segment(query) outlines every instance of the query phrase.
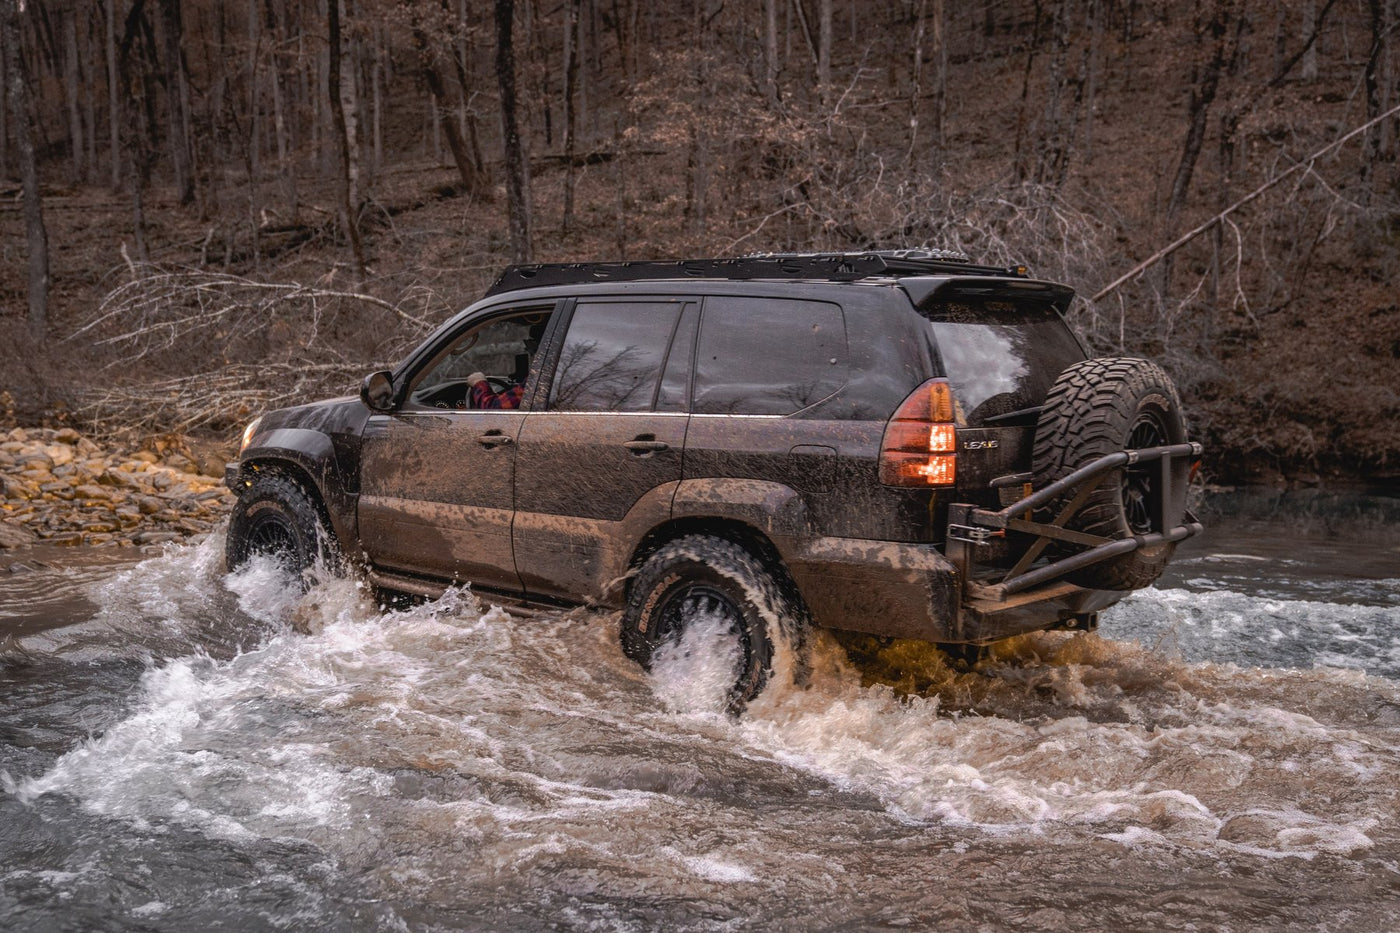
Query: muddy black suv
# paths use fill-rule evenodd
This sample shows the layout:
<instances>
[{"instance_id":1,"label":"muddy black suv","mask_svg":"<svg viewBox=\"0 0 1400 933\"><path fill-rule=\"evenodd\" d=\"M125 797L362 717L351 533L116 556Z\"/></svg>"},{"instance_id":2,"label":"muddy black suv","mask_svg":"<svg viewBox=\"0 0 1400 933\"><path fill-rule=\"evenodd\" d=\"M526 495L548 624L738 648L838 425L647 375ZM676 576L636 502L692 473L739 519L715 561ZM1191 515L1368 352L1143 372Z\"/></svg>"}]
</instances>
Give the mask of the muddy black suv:
<instances>
[{"instance_id":1,"label":"muddy black suv","mask_svg":"<svg viewBox=\"0 0 1400 933\"><path fill-rule=\"evenodd\" d=\"M1090 359L1062 316L1074 293L1064 286L930 251L764 256L718 260L518 266L508 269L481 300L446 323L394 370L368 375L359 395L266 413L250 425L226 482L239 496L228 530L227 560L234 569L259 552L277 555L300 571L323 559L353 566L384 590L431 596L466 581L481 595L519 605L588 605L621 609L621 649L645 666L659 646L703 622L732 636L736 705L763 689L778 637L798 644L807 625L975 646L1036 629L1094 627L1099 611L1158 577L1178 541L1201 530L1185 508L1188 477L1201 448L1187 441L1178 393L1157 365L1137 359Z\"/></svg>"}]
</instances>

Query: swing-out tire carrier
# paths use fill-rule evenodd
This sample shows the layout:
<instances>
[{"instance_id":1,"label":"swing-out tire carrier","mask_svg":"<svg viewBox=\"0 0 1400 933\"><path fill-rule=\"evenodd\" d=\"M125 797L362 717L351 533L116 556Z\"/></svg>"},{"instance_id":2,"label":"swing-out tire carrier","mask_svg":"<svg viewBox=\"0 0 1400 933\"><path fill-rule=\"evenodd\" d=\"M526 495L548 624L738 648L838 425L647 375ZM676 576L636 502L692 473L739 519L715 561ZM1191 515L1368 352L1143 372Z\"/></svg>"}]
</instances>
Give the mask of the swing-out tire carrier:
<instances>
[{"instance_id":1,"label":"swing-out tire carrier","mask_svg":"<svg viewBox=\"0 0 1400 933\"><path fill-rule=\"evenodd\" d=\"M997 511L966 504L950 505L946 552L963 583L963 598L956 627L959 642L987 643L1026 631L1044 628L1047 614L1058 614L1060 628L1091 629L1097 624L1097 612L1122 598L1122 591L1080 586L1066 578L1075 572L1144 549L1169 546L1200 533L1204 528L1186 508L1187 472L1203 451L1199 443L1186 443L1145 449L1119 451L1099 458L1068 475ZM1158 530L1115 538L1093 535L1067 527L1091 491L1120 469L1160 463L1160 482L1152 511L1159 519ZM1005 537L1010 531L1028 542L1011 567L981 565L978 549L992 539ZM1035 520L1035 512L1068 499L1070 503L1047 521ZM1049 559L1041 558L1053 546Z\"/></svg>"}]
</instances>

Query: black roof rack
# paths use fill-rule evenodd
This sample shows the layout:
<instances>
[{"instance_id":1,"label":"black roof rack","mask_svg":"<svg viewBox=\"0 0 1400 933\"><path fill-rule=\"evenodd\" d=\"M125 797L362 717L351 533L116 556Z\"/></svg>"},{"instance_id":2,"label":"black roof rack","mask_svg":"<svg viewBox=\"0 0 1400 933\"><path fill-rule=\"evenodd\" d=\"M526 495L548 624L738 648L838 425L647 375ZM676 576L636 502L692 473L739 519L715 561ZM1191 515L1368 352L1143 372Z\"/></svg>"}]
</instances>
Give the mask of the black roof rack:
<instances>
[{"instance_id":1,"label":"black roof rack","mask_svg":"<svg viewBox=\"0 0 1400 933\"><path fill-rule=\"evenodd\" d=\"M868 278L922 275L951 275L1027 277L1026 266L996 267L972 264L962 255L945 251L920 249L835 253L765 253L733 258L619 262L515 265L507 268L486 292L485 296L532 287L601 282L690 279L811 279L844 282Z\"/></svg>"}]
</instances>

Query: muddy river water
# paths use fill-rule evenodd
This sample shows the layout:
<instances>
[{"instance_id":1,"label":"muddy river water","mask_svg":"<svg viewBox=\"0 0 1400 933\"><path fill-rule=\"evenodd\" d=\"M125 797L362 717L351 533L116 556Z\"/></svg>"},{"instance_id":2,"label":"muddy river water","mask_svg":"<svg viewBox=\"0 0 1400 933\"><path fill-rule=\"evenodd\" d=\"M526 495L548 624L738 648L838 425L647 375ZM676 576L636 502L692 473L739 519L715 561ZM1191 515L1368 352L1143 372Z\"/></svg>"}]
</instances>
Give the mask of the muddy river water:
<instances>
[{"instance_id":1,"label":"muddy river water","mask_svg":"<svg viewBox=\"0 0 1400 933\"><path fill-rule=\"evenodd\" d=\"M710 671L679 653L645 676L619 653L615 618L582 611L518 620L462 590L434 603L381 612L353 581L328 580L299 598L266 566L226 576L217 539L134 560L73 553L57 565L41 554L0 577L0 930L499 930L932 929L1400 929L1400 499L1380 495L1216 495L1205 504L1209 535L1184 547L1168 577L1109 611L1097 636L1042 635L1019 640L963 672L920 643L818 640L809 685L771 689L738 721L726 717Z\"/></svg>"}]
</instances>

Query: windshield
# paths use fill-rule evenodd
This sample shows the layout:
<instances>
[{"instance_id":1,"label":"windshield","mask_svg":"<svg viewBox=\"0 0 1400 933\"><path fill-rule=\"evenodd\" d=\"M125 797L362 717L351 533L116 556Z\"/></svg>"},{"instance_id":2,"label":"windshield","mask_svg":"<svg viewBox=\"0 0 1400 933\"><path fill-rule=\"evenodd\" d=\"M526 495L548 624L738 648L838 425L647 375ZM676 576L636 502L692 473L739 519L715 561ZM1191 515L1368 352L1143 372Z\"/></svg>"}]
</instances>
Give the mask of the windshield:
<instances>
[{"instance_id":1,"label":"windshield","mask_svg":"<svg viewBox=\"0 0 1400 933\"><path fill-rule=\"evenodd\" d=\"M920 311L929 321L945 372L970 427L986 423L1034 423L1037 410L1061 370L1084 358L1084 351L1065 322L1049 303L1034 301L939 301L928 302Z\"/></svg>"}]
</instances>

